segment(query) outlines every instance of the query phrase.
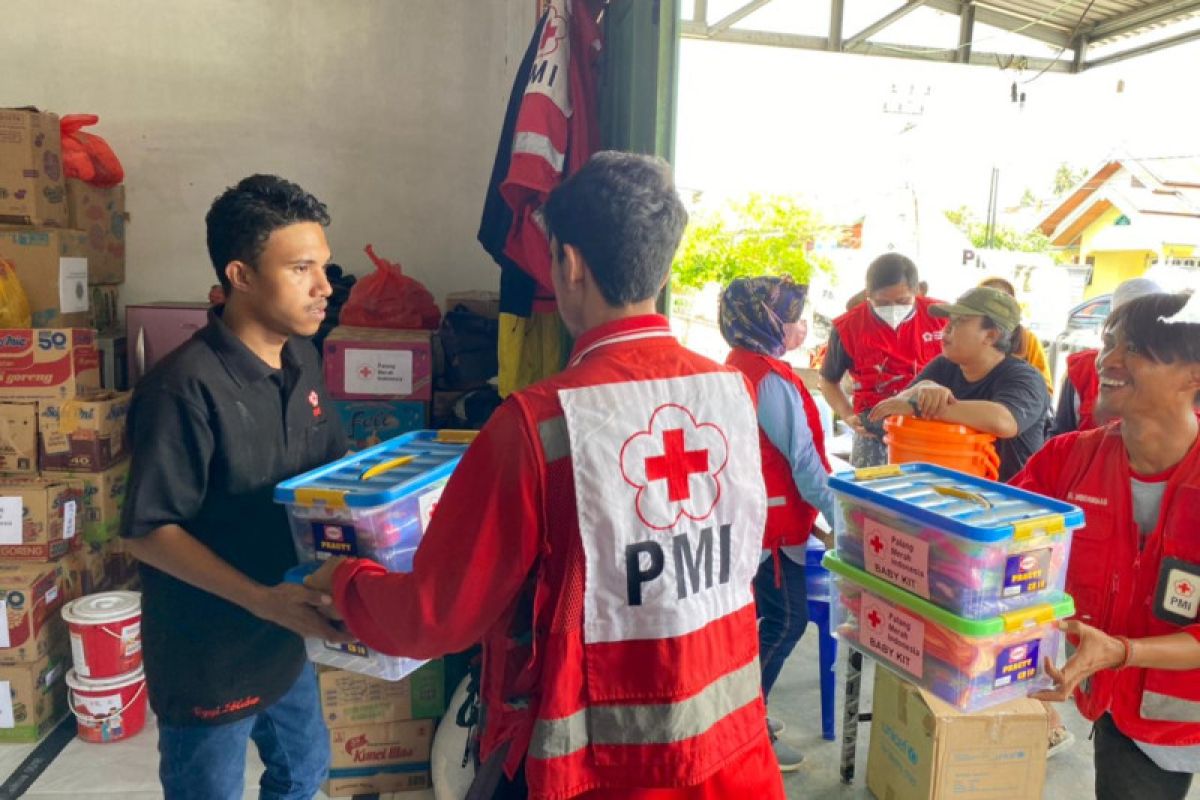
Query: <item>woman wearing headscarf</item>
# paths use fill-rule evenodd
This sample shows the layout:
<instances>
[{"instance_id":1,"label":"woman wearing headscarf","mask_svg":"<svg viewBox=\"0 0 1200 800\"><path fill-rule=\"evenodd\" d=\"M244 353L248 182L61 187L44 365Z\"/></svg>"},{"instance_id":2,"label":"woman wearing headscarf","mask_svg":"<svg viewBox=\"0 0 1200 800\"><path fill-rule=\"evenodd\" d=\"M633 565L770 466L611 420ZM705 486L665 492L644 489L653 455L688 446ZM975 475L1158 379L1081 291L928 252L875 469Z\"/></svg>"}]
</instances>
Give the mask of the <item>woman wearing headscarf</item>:
<instances>
[{"instance_id":1,"label":"woman wearing headscarf","mask_svg":"<svg viewBox=\"0 0 1200 800\"><path fill-rule=\"evenodd\" d=\"M820 511L831 525L836 524L836 500L828 485L829 469L818 408L804 385L781 356L803 344L807 330L800 318L807 290L787 277L767 276L734 280L721 296L720 331L732 349L726 363L741 370L755 386L764 474L769 503L762 564L755 581L764 698L768 698L783 665L799 641L808 623L805 566L806 545ZM783 723L767 718L779 767L785 771L797 769L804 756L778 738Z\"/></svg>"}]
</instances>

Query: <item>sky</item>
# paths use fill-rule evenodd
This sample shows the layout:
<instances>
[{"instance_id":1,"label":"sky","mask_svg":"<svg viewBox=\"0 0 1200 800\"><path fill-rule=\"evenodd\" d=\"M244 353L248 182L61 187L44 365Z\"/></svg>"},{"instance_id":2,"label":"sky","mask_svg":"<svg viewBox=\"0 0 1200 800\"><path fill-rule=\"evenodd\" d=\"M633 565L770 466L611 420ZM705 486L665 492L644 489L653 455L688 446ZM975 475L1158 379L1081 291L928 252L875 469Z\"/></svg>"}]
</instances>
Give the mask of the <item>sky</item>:
<instances>
[{"instance_id":1,"label":"sky","mask_svg":"<svg viewBox=\"0 0 1200 800\"><path fill-rule=\"evenodd\" d=\"M702 191L705 202L754 190L802 195L830 221L852 221L872 198L905 185L914 187L926 207L949 209L965 205L985 215L992 167L998 168L1001 206L1016 205L1027 188L1048 196L1058 164L1093 168L1115 151L1140 156L1200 154L1200 103L1192 83L1200 71L1200 41L1074 75L963 65L687 40L681 48L676 151L677 180L682 189ZM816 0L775 0L737 26L824 35L828 4ZM888 42L953 47L957 41L958 17L921 8L879 36ZM1014 52L1053 57L1057 49L978 25L975 51ZM848 0L845 28L848 36L898 4L881 0ZM710 22L741 3L734 0L710 0ZM1010 101L1013 81L1026 96L1024 106ZM920 113L886 113L885 108L915 111ZM691 4L684 0L684 18L690 17Z\"/></svg>"}]
</instances>

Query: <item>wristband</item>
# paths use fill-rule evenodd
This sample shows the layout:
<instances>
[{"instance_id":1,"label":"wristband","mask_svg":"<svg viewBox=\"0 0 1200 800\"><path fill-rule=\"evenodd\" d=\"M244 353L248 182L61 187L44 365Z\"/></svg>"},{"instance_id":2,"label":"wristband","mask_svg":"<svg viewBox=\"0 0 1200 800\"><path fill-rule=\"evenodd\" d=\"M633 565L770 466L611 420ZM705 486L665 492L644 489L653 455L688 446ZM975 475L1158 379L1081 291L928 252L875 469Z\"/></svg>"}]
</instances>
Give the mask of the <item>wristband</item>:
<instances>
[{"instance_id":1,"label":"wristband","mask_svg":"<svg viewBox=\"0 0 1200 800\"><path fill-rule=\"evenodd\" d=\"M1124 669L1128 666L1132 656L1132 643L1127 637L1121 636L1116 636L1115 638L1122 643L1124 650L1124 655L1122 661L1114 668L1118 670Z\"/></svg>"}]
</instances>

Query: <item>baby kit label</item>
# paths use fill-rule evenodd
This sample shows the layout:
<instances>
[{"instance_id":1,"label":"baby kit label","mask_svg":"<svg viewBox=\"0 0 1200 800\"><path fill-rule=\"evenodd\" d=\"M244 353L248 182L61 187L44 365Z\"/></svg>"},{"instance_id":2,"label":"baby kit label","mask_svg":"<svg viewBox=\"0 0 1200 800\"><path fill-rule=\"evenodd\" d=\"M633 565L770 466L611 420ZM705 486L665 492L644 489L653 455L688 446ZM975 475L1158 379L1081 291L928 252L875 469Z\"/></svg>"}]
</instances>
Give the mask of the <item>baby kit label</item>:
<instances>
[{"instance_id":1,"label":"baby kit label","mask_svg":"<svg viewBox=\"0 0 1200 800\"><path fill-rule=\"evenodd\" d=\"M1009 556L1006 561L1004 582L1001 595L1006 598L1046 590L1052 552L1051 547L1034 551L1030 551Z\"/></svg>"},{"instance_id":2,"label":"baby kit label","mask_svg":"<svg viewBox=\"0 0 1200 800\"><path fill-rule=\"evenodd\" d=\"M862 596L862 617L860 621L860 642L871 651L895 665L911 676L920 679L923 674L924 623L921 619L898 609L874 596L864 592Z\"/></svg>"},{"instance_id":3,"label":"baby kit label","mask_svg":"<svg viewBox=\"0 0 1200 800\"><path fill-rule=\"evenodd\" d=\"M1040 640L1035 640L1006 648L998 654L993 686L997 688L1005 687L1018 683L1026 682L1036 677L1038 672Z\"/></svg>"},{"instance_id":4,"label":"baby kit label","mask_svg":"<svg viewBox=\"0 0 1200 800\"><path fill-rule=\"evenodd\" d=\"M881 579L927 599L930 597L929 582L929 543L890 528L872 519L867 519L864 524L865 562L867 572Z\"/></svg>"}]
</instances>

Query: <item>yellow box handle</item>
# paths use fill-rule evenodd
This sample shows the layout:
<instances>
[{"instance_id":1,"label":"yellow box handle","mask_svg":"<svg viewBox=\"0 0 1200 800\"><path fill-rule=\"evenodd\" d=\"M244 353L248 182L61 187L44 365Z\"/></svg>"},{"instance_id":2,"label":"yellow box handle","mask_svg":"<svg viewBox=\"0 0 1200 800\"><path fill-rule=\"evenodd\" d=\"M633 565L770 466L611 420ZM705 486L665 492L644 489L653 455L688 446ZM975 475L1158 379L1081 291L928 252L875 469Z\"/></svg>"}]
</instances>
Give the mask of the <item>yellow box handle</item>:
<instances>
[{"instance_id":1,"label":"yellow box handle","mask_svg":"<svg viewBox=\"0 0 1200 800\"><path fill-rule=\"evenodd\" d=\"M899 465L889 465L891 464L857 469L854 474L857 481L865 481L874 480L887 477L898 477L902 475L903 471Z\"/></svg>"},{"instance_id":2,"label":"yellow box handle","mask_svg":"<svg viewBox=\"0 0 1200 800\"><path fill-rule=\"evenodd\" d=\"M324 505L330 508L346 508L345 492L341 490L314 488L300 488L295 490L295 501L297 505L306 506Z\"/></svg>"},{"instance_id":3,"label":"yellow box handle","mask_svg":"<svg viewBox=\"0 0 1200 800\"><path fill-rule=\"evenodd\" d=\"M1046 603L1024 609L1005 613L1001 615L1006 632L1013 632L1025 628L1043 624L1054 621L1054 608Z\"/></svg>"},{"instance_id":4,"label":"yellow box handle","mask_svg":"<svg viewBox=\"0 0 1200 800\"><path fill-rule=\"evenodd\" d=\"M1053 515L1033 518L1014 523L1014 540L1021 540L1029 539L1039 530L1048 536L1060 535L1065 532L1065 522L1062 515Z\"/></svg>"},{"instance_id":5,"label":"yellow box handle","mask_svg":"<svg viewBox=\"0 0 1200 800\"><path fill-rule=\"evenodd\" d=\"M366 481L405 465L415 460L415 456L410 455L395 458L387 461L381 462L363 471L359 477L359 481Z\"/></svg>"},{"instance_id":6,"label":"yellow box handle","mask_svg":"<svg viewBox=\"0 0 1200 800\"><path fill-rule=\"evenodd\" d=\"M440 443L457 444L469 444L473 442L477 436L479 432L474 430L460 430L446 429L437 432L436 441Z\"/></svg>"},{"instance_id":7,"label":"yellow box handle","mask_svg":"<svg viewBox=\"0 0 1200 800\"><path fill-rule=\"evenodd\" d=\"M992 508L992 503L980 494L952 486L940 485L932 487L933 491L938 494L965 500L976 503L986 509Z\"/></svg>"}]
</instances>

